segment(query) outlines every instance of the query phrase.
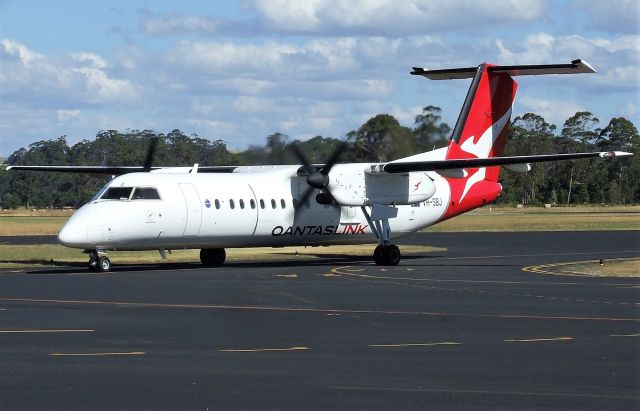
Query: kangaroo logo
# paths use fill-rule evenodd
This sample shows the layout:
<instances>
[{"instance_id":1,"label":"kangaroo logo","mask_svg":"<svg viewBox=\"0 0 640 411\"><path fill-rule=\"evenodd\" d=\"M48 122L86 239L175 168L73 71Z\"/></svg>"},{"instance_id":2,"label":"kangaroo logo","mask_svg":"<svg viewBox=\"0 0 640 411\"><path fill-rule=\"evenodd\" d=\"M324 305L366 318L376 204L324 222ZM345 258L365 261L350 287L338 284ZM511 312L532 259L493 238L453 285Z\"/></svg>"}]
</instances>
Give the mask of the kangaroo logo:
<instances>
[{"instance_id":1,"label":"kangaroo logo","mask_svg":"<svg viewBox=\"0 0 640 411\"><path fill-rule=\"evenodd\" d=\"M487 129L476 142L473 141L475 137L472 136L466 139L460 146L461 150L477 158L488 158L492 148L496 140L510 119L511 111L511 106L505 114ZM486 168L479 168L476 172L470 175L467 180L461 196L459 202L461 202L472 187L477 183L485 179L486 172Z\"/></svg>"}]
</instances>

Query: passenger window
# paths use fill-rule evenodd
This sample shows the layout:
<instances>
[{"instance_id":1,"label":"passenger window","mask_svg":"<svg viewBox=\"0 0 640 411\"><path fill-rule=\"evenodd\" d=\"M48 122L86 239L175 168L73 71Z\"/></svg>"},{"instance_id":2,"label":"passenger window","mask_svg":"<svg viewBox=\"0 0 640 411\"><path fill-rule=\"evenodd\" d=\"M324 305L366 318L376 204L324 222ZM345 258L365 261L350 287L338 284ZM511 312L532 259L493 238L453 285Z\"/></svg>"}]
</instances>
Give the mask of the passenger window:
<instances>
[{"instance_id":1,"label":"passenger window","mask_svg":"<svg viewBox=\"0 0 640 411\"><path fill-rule=\"evenodd\" d=\"M271 199L271 204L273 209L277 208L276 207L276 203L274 199Z\"/></svg>"},{"instance_id":2,"label":"passenger window","mask_svg":"<svg viewBox=\"0 0 640 411\"><path fill-rule=\"evenodd\" d=\"M256 205L254 200L252 199L250 199L250 205L251 209L255 209L255 207Z\"/></svg>"},{"instance_id":3,"label":"passenger window","mask_svg":"<svg viewBox=\"0 0 640 411\"><path fill-rule=\"evenodd\" d=\"M265 204L263 199L261 199L259 200L261 209L264 209L265 208Z\"/></svg>"},{"instance_id":4,"label":"passenger window","mask_svg":"<svg viewBox=\"0 0 640 411\"><path fill-rule=\"evenodd\" d=\"M111 187L106 190L106 192L102 195L101 199L108 200L128 200L133 189L132 187Z\"/></svg>"},{"instance_id":5,"label":"passenger window","mask_svg":"<svg viewBox=\"0 0 640 411\"><path fill-rule=\"evenodd\" d=\"M282 209L285 209L286 208L286 204L284 199L281 199L281 205Z\"/></svg>"},{"instance_id":6,"label":"passenger window","mask_svg":"<svg viewBox=\"0 0 640 411\"><path fill-rule=\"evenodd\" d=\"M143 187L137 187L134 191L132 198L132 200L146 199L147 200L159 200L160 198L158 192L155 188Z\"/></svg>"},{"instance_id":7,"label":"passenger window","mask_svg":"<svg viewBox=\"0 0 640 411\"><path fill-rule=\"evenodd\" d=\"M220 209L220 203L218 199L217 199L214 201L216 209Z\"/></svg>"},{"instance_id":8,"label":"passenger window","mask_svg":"<svg viewBox=\"0 0 640 411\"><path fill-rule=\"evenodd\" d=\"M242 199L239 200L240 208L243 209L244 209L245 205L244 200Z\"/></svg>"},{"instance_id":9,"label":"passenger window","mask_svg":"<svg viewBox=\"0 0 640 411\"><path fill-rule=\"evenodd\" d=\"M235 203L233 199L231 199L229 200L230 208L233 209L235 208Z\"/></svg>"}]
</instances>

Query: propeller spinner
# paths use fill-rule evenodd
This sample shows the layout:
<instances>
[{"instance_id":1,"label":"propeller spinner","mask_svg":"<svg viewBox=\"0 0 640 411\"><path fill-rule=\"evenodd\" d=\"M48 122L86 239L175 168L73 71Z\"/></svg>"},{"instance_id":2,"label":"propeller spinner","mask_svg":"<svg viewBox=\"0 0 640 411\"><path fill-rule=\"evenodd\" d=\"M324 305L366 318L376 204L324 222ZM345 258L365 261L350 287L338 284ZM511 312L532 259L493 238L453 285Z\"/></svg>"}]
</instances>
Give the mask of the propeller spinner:
<instances>
[{"instance_id":1,"label":"propeller spinner","mask_svg":"<svg viewBox=\"0 0 640 411\"><path fill-rule=\"evenodd\" d=\"M330 179L329 173L338 160L342 153L346 149L347 143L341 143L336 149L323 167L319 169L315 168L308 160L306 156L298 146L294 144L289 145L292 152L302 164L308 174L306 181L309 186L305 191L300 199L295 206L296 211L308 200L314 189L322 190L316 198L319 203L328 204L334 201L333 197L329 188Z\"/></svg>"}]
</instances>

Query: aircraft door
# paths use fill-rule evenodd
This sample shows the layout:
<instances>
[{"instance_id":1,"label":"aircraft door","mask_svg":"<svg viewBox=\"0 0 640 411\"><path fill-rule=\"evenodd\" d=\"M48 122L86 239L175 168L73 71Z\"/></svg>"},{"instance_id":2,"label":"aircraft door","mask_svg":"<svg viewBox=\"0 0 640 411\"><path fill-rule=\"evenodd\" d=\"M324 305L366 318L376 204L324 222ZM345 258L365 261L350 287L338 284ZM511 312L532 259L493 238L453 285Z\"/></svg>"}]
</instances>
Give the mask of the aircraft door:
<instances>
[{"instance_id":1,"label":"aircraft door","mask_svg":"<svg viewBox=\"0 0 640 411\"><path fill-rule=\"evenodd\" d=\"M184 183L180 183L179 186L184 197L186 209L186 218L184 232L184 236L195 236L199 233L202 221L202 209L199 195L193 184Z\"/></svg>"}]
</instances>

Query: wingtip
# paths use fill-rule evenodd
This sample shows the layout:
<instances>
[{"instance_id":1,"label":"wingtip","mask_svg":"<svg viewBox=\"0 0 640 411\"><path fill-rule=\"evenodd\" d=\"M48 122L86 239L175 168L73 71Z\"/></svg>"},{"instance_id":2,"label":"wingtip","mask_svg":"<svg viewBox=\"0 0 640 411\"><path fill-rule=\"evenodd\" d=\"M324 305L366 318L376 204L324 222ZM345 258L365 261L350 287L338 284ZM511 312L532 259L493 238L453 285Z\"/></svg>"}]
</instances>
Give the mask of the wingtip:
<instances>
[{"instance_id":1,"label":"wingtip","mask_svg":"<svg viewBox=\"0 0 640 411\"><path fill-rule=\"evenodd\" d=\"M630 152L616 151L609 151L607 152L602 152L600 153L600 157L606 158L607 157L616 157L633 156L634 154Z\"/></svg>"}]
</instances>

